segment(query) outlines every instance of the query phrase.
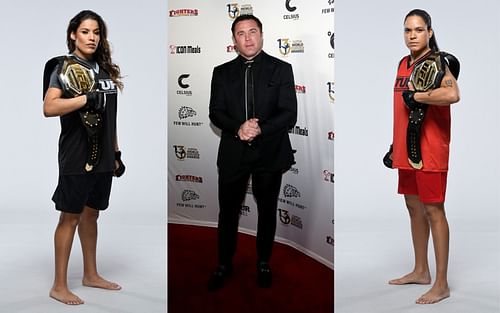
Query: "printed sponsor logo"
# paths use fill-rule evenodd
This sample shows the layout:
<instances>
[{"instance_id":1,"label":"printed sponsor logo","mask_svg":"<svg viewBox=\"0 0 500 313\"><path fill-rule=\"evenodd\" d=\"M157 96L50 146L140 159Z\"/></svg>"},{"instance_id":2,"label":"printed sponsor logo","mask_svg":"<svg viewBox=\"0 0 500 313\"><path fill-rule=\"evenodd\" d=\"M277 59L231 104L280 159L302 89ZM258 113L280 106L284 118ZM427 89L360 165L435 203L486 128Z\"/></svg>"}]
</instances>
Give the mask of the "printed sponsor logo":
<instances>
[{"instance_id":1,"label":"printed sponsor logo","mask_svg":"<svg viewBox=\"0 0 500 313\"><path fill-rule=\"evenodd\" d=\"M335 101L335 95L334 86L334 82L327 82L328 90L328 94L331 101Z\"/></svg>"},{"instance_id":2,"label":"printed sponsor logo","mask_svg":"<svg viewBox=\"0 0 500 313\"><path fill-rule=\"evenodd\" d=\"M288 131L290 132L288 133L293 134L303 136L308 136L308 129L307 127L301 128L301 127L297 125Z\"/></svg>"},{"instance_id":3,"label":"printed sponsor logo","mask_svg":"<svg viewBox=\"0 0 500 313\"><path fill-rule=\"evenodd\" d=\"M331 236L327 236L326 239L326 243L333 246L334 244L334 238Z\"/></svg>"},{"instance_id":4,"label":"printed sponsor logo","mask_svg":"<svg viewBox=\"0 0 500 313\"><path fill-rule=\"evenodd\" d=\"M174 10L170 10L169 12L169 16L171 17L190 16L198 16L199 12L198 9L176 9Z\"/></svg>"},{"instance_id":5,"label":"printed sponsor logo","mask_svg":"<svg viewBox=\"0 0 500 313\"><path fill-rule=\"evenodd\" d=\"M334 32L330 32L330 31L326 34L330 37L329 38L330 45L333 50L335 49L334 46ZM328 52L328 58L333 58L335 57L335 53L334 52L330 52L329 54Z\"/></svg>"},{"instance_id":6,"label":"printed sponsor logo","mask_svg":"<svg viewBox=\"0 0 500 313\"><path fill-rule=\"evenodd\" d=\"M252 15L253 13L253 9L251 5L249 4L242 4L241 6L237 3L230 3L228 4L227 5L227 9L228 15L231 20L233 20L240 15Z\"/></svg>"},{"instance_id":7,"label":"printed sponsor logo","mask_svg":"<svg viewBox=\"0 0 500 313\"><path fill-rule=\"evenodd\" d=\"M303 40L291 40L288 38L281 38L277 40L278 44L279 52L284 56L286 56L291 53L304 53L304 45L302 41Z\"/></svg>"},{"instance_id":8,"label":"printed sponsor logo","mask_svg":"<svg viewBox=\"0 0 500 313\"><path fill-rule=\"evenodd\" d=\"M200 197L195 191L189 190L184 190L182 193L181 197L182 201L187 201L196 200L200 198Z\"/></svg>"},{"instance_id":9,"label":"printed sponsor logo","mask_svg":"<svg viewBox=\"0 0 500 313\"><path fill-rule=\"evenodd\" d=\"M228 45L226 47L226 52L231 53L237 52L236 47L236 45L232 44Z\"/></svg>"},{"instance_id":10,"label":"printed sponsor logo","mask_svg":"<svg viewBox=\"0 0 500 313\"><path fill-rule=\"evenodd\" d=\"M295 12L297 9L297 7L292 5L291 2L293 0L285 0L285 8L286 8L288 12ZM283 19L286 20L298 20L300 17L298 13L293 13L295 14L287 14L283 15Z\"/></svg>"},{"instance_id":11,"label":"printed sponsor logo","mask_svg":"<svg viewBox=\"0 0 500 313\"><path fill-rule=\"evenodd\" d=\"M306 92L306 86L300 85L295 85L295 90L297 94L305 94Z\"/></svg>"},{"instance_id":12,"label":"printed sponsor logo","mask_svg":"<svg viewBox=\"0 0 500 313\"><path fill-rule=\"evenodd\" d=\"M295 167L291 167L289 170L289 172L290 172L297 175L299 174L299 169Z\"/></svg>"},{"instance_id":13,"label":"printed sponsor logo","mask_svg":"<svg viewBox=\"0 0 500 313\"><path fill-rule=\"evenodd\" d=\"M241 209L240 207L240 216L247 216L249 215L251 211L249 206L245 205L242 205Z\"/></svg>"},{"instance_id":14,"label":"printed sponsor logo","mask_svg":"<svg viewBox=\"0 0 500 313\"><path fill-rule=\"evenodd\" d=\"M289 184L286 184L283 189L283 193L285 197L301 197L301 195L297 188Z\"/></svg>"},{"instance_id":15,"label":"printed sponsor logo","mask_svg":"<svg viewBox=\"0 0 500 313\"><path fill-rule=\"evenodd\" d=\"M291 225L301 229L303 228L303 225L301 217L292 214L290 217L289 211L282 209L278 209L279 215L280 220L282 224L287 225L291 224Z\"/></svg>"},{"instance_id":16,"label":"printed sponsor logo","mask_svg":"<svg viewBox=\"0 0 500 313\"><path fill-rule=\"evenodd\" d=\"M181 175L179 174L175 176L176 181L181 181L197 183L203 183L203 178L198 176L190 175Z\"/></svg>"},{"instance_id":17,"label":"printed sponsor logo","mask_svg":"<svg viewBox=\"0 0 500 313\"><path fill-rule=\"evenodd\" d=\"M323 180L331 183L334 183L334 173L327 170L324 170L323 173Z\"/></svg>"},{"instance_id":18,"label":"printed sponsor logo","mask_svg":"<svg viewBox=\"0 0 500 313\"><path fill-rule=\"evenodd\" d=\"M197 45L196 46L188 45L170 45L170 54L200 54L201 52L201 47Z\"/></svg>"},{"instance_id":19,"label":"printed sponsor logo","mask_svg":"<svg viewBox=\"0 0 500 313\"><path fill-rule=\"evenodd\" d=\"M178 160L185 160L186 158L191 159L199 159L200 155L198 149L194 148L186 148L185 146L181 145L174 145L174 151L176 156Z\"/></svg>"},{"instance_id":20,"label":"printed sponsor logo","mask_svg":"<svg viewBox=\"0 0 500 313\"><path fill-rule=\"evenodd\" d=\"M176 91L176 94L180 95L191 96L192 96L192 91L187 89L191 86L187 83L187 79L190 77L190 74L181 74L178 78L178 84L181 89Z\"/></svg>"},{"instance_id":21,"label":"printed sponsor logo","mask_svg":"<svg viewBox=\"0 0 500 313\"><path fill-rule=\"evenodd\" d=\"M334 140L335 136L335 133L333 131L329 131L331 132L328 132L328 140Z\"/></svg>"},{"instance_id":22,"label":"printed sponsor logo","mask_svg":"<svg viewBox=\"0 0 500 313\"><path fill-rule=\"evenodd\" d=\"M322 14L327 14L334 13L334 9L333 4L334 6L334 0L327 0L327 2L330 7L326 8L324 8L321 10Z\"/></svg>"}]
</instances>

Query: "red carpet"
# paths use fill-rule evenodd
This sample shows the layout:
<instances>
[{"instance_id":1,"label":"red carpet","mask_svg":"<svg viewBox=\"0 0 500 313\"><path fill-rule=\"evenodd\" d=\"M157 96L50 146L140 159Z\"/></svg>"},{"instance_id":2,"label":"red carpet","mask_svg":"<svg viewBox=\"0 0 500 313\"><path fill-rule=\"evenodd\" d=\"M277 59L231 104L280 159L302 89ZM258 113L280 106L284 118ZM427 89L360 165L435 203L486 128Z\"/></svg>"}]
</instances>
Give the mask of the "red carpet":
<instances>
[{"instance_id":1,"label":"red carpet","mask_svg":"<svg viewBox=\"0 0 500 313\"><path fill-rule=\"evenodd\" d=\"M233 261L233 275L227 279L223 288L215 292L207 292L207 281L216 265L216 229L209 227L192 226L173 224L168 224L168 313L333 313L333 271L329 268L296 250L288 246L276 242L273 251L273 255L270 265L273 271L273 284L271 288L265 289L258 288L256 284L255 259L255 237L239 233L237 253Z\"/></svg>"}]
</instances>

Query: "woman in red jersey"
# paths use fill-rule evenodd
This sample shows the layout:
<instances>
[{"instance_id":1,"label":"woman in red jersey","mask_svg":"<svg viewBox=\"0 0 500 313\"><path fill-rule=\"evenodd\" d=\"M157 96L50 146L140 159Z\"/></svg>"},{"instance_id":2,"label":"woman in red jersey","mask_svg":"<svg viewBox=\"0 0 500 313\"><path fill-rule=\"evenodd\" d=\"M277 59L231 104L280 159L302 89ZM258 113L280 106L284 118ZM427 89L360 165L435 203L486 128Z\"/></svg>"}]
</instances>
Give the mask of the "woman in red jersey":
<instances>
[{"instance_id":1,"label":"woman in red jersey","mask_svg":"<svg viewBox=\"0 0 500 313\"><path fill-rule=\"evenodd\" d=\"M399 278L390 280L389 284L397 285L410 284L430 284L432 280L430 273L427 255L429 236L432 234L436 263L436 275L434 283L430 289L415 301L419 304L429 304L438 302L450 296L450 290L447 279L449 247L449 229L444 206L448 165L451 121L450 114L450 105L459 101L459 89L455 78L446 62L443 62L442 80L432 89L425 91L416 91L410 77L414 68L433 54L439 51L429 13L416 8L407 14L404 21L404 35L405 43L410 53L400 61L394 91L394 117L392 167L399 170L398 193L404 195L406 206L409 212L415 259L414 269L409 273ZM425 106L425 117L420 125L418 143L421 154L421 163L417 166L409 160L408 136L410 115L414 110Z\"/></svg>"}]
</instances>

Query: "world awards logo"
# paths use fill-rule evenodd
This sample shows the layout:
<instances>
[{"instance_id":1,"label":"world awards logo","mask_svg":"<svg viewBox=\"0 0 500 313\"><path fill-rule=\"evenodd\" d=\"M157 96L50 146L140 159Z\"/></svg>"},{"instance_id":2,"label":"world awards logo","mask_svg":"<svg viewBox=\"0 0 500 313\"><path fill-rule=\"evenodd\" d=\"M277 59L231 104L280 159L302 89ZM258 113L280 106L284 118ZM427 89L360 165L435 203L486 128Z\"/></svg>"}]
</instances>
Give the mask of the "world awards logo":
<instances>
[{"instance_id":1,"label":"world awards logo","mask_svg":"<svg viewBox=\"0 0 500 313\"><path fill-rule=\"evenodd\" d=\"M200 54L201 52L201 47L197 45L196 46L188 45L183 45L179 46L175 45L171 45L169 46L170 50L170 54Z\"/></svg>"},{"instance_id":2,"label":"world awards logo","mask_svg":"<svg viewBox=\"0 0 500 313\"><path fill-rule=\"evenodd\" d=\"M323 180L327 182L334 183L334 173L327 170L324 170L323 173Z\"/></svg>"},{"instance_id":3,"label":"world awards logo","mask_svg":"<svg viewBox=\"0 0 500 313\"><path fill-rule=\"evenodd\" d=\"M192 96L192 91L187 89L191 86L185 81L189 78L190 74L181 74L178 78L178 85L181 89L176 91L176 94L180 95L191 96Z\"/></svg>"},{"instance_id":4,"label":"world awards logo","mask_svg":"<svg viewBox=\"0 0 500 313\"><path fill-rule=\"evenodd\" d=\"M198 16L199 12L198 13L198 9L178 9L174 10L170 10L169 12L169 16L171 17L190 16Z\"/></svg>"},{"instance_id":5,"label":"world awards logo","mask_svg":"<svg viewBox=\"0 0 500 313\"><path fill-rule=\"evenodd\" d=\"M240 213L239 211L240 216L247 216L249 215L251 211L249 206L245 205L241 205L243 206L240 209Z\"/></svg>"},{"instance_id":6,"label":"world awards logo","mask_svg":"<svg viewBox=\"0 0 500 313\"><path fill-rule=\"evenodd\" d=\"M304 53L304 45L302 41L300 40L291 40L288 38L281 38L277 40L278 44L279 52L284 56L286 56L291 53Z\"/></svg>"},{"instance_id":7,"label":"world awards logo","mask_svg":"<svg viewBox=\"0 0 500 313\"><path fill-rule=\"evenodd\" d=\"M297 7L292 5L291 2L293 0L285 0L285 7L289 13L293 12L297 10ZM283 19L286 20L298 20L299 18L299 14L297 13L293 13L295 14L287 14L283 15Z\"/></svg>"},{"instance_id":8,"label":"world awards logo","mask_svg":"<svg viewBox=\"0 0 500 313\"><path fill-rule=\"evenodd\" d=\"M303 227L302 219L298 216L294 215L290 216L289 211L282 209L278 209L279 215L280 220L282 224L287 225L291 224L291 225L296 227L300 229L304 228Z\"/></svg>"},{"instance_id":9,"label":"world awards logo","mask_svg":"<svg viewBox=\"0 0 500 313\"><path fill-rule=\"evenodd\" d=\"M186 148L185 146L179 145L174 145L174 151L176 156L178 160L185 160L186 158L191 159L199 159L200 155L198 149L194 148Z\"/></svg>"},{"instance_id":10,"label":"world awards logo","mask_svg":"<svg viewBox=\"0 0 500 313\"><path fill-rule=\"evenodd\" d=\"M227 4L227 9L228 15L231 20L233 20L239 16L242 15L252 15L253 13L253 9L251 5L249 4L244 4L240 6L238 3L231 3Z\"/></svg>"},{"instance_id":11,"label":"world awards logo","mask_svg":"<svg viewBox=\"0 0 500 313\"><path fill-rule=\"evenodd\" d=\"M197 113L193 108L186 106L182 106L181 108L180 106L178 113L178 118L181 120L175 121L172 123L176 126L192 126L199 127L203 125L203 122L191 121L182 121L185 119L193 117L197 115Z\"/></svg>"},{"instance_id":12,"label":"world awards logo","mask_svg":"<svg viewBox=\"0 0 500 313\"><path fill-rule=\"evenodd\" d=\"M327 34L329 38L331 48L334 50L334 32L330 32L330 30ZM333 58L335 57L335 53L333 52L329 53L328 54L328 58Z\"/></svg>"},{"instance_id":13,"label":"world awards logo","mask_svg":"<svg viewBox=\"0 0 500 313\"><path fill-rule=\"evenodd\" d=\"M333 4L334 6L334 0L326 0L326 1L330 7L326 8L324 8L320 11L322 11L322 14L327 14L334 13L334 9Z\"/></svg>"},{"instance_id":14,"label":"world awards logo","mask_svg":"<svg viewBox=\"0 0 500 313\"><path fill-rule=\"evenodd\" d=\"M301 127L297 125L295 126L289 130L290 135L291 134L303 136L308 136L308 131L307 127L301 128Z\"/></svg>"},{"instance_id":15,"label":"world awards logo","mask_svg":"<svg viewBox=\"0 0 500 313\"><path fill-rule=\"evenodd\" d=\"M335 82L327 82L328 90L328 94L331 101L334 102L335 100L334 83Z\"/></svg>"},{"instance_id":16,"label":"world awards logo","mask_svg":"<svg viewBox=\"0 0 500 313\"><path fill-rule=\"evenodd\" d=\"M186 203L189 202L194 201L199 199L200 197L195 191L186 189L182 191L181 195L182 203L176 203L177 208L178 207L189 208L201 209L206 208L206 204L192 203Z\"/></svg>"}]
</instances>

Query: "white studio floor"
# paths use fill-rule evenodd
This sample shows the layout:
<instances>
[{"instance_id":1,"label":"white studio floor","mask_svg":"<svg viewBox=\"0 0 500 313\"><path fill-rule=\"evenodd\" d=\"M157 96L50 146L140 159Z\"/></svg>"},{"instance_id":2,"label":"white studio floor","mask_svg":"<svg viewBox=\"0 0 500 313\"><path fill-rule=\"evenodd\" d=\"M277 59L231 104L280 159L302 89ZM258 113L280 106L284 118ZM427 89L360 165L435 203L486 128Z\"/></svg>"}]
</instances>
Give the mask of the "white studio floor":
<instances>
[{"instance_id":1,"label":"white studio floor","mask_svg":"<svg viewBox=\"0 0 500 313\"><path fill-rule=\"evenodd\" d=\"M395 286L387 284L388 279L399 277L411 270L413 265L413 254L409 229L405 232L390 231L388 225L378 225L379 230L375 231L372 227L366 227L369 231L362 232L363 226L358 224L357 231L336 225L335 234L335 313L410 313L415 312L438 313L500 313L500 231L466 231L454 230L451 223L449 275L449 282L451 290L451 297L433 305L418 305L414 303L419 296L428 290L430 286L413 285ZM434 278L434 254L431 242L429 253L431 272Z\"/></svg>"},{"instance_id":2,"label":"white studio floor","mask_svg":"<svg viewBox=\"0 0 500 313\"><path fill-rule=\"evenodd\" d=\"M135 313L139 312L158 313L166 313L166 254L165 225L131 225L100 223L98 245L98 270L102 276L121 285L123 289L119 291L111 291L81 286L82 268L82 260L79 239L75 236L69 267L68 277L71 290L86 302L78 306L68 306L51 299L48 295L53 279L53 236L56 220L51 224L6 224L5 220L0 222L0 312L9 313L54 313L73 312L104 313Z\"/></svg>"}]
</instances>

